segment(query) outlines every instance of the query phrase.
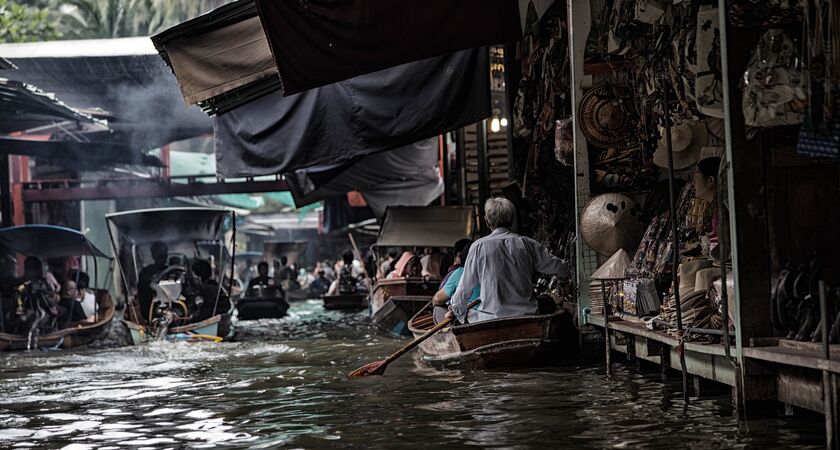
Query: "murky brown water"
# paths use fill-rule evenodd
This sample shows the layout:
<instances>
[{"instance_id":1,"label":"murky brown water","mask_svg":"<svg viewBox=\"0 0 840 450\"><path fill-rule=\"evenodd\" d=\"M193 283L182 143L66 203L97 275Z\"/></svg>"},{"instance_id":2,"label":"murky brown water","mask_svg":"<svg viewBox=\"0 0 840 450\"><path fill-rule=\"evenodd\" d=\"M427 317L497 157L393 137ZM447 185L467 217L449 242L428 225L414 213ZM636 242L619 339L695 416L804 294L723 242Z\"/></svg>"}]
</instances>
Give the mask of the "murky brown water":
<instances>
[{"instance_id":1,"label":"murky brown water","mask_svg":"<svg viewBox=\"0 0 840 450\"><path fill-rule=\"evenodd\" d=\"M207 344L166 343L108 350L55 353L0 354L0 448L114 449L119 448L351 448L486 447L511 448L818 448L822 446L822 420L820 416L751 421L738 425L726 396L695 398L684 413L678 377L663 381L655 371L643 372L618 364L612 383L606 383L602 367L460 373L442 373L419 367L410 357L393 364L383 378L351 380L344 376L350 369L383 356L406 342L371 331L363 316L323 311L318 301L294 303L289 319L248 324L237 343Z\"/></svg>"}]
</instances>

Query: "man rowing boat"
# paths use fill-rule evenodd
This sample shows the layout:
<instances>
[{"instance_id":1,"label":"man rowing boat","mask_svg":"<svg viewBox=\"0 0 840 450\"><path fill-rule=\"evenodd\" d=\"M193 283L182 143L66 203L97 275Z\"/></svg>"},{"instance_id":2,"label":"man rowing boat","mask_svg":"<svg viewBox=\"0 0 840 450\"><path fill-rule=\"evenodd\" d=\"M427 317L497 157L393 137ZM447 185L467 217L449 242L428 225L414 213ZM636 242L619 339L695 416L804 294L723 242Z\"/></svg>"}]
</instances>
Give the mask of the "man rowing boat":
<instances>
[{"instance_id":1,"label":"man rowing boat","mask_svg":"<svg viewBox=\"0 0 840 450\"><path fill-rule=\"evenodd\" d=\"M534 273L548 274L568 278L569 274L568 263L552 255L546 247L533 239L519 235L510 231L516 212L513 203L503 198L490 198L485 204L485 221L492 231L490 235L476 241L471 246L458 287L451 299L449 316L453 315L462 323L474 323L487 320L536 314L538 309L536 302L532 300L533 287L531 280ZM481 303L477 309L467 310L473 289L478 283L481 291Z\"/></svg>"}]
</instances>

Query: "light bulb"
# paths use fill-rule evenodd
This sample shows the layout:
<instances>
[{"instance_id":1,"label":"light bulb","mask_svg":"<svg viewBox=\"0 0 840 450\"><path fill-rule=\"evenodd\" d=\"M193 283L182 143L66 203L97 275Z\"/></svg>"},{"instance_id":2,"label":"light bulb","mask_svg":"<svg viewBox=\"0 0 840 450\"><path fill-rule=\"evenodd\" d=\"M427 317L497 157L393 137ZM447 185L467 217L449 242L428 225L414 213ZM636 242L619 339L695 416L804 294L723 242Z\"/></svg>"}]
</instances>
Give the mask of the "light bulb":
<instances>
[{"instance_id":1,"label":"light bulb","mask_svg":"<svg viewBox=\"0 0 840 450\"><path fill-rule=\"evenodd\" d=\"M501 127L499 118L492 118L490 126L490 130L495 133L500 131Z\"/></svg>"},{"instance_id":2,"label":"light bulb","mask_svg":"<svg viewBox=\"0 0 840 450\"><path fill-rule=\"evenodd\" d=\"M501 126L503 127L507 127L508 125L508 119L503 117L500 121Z\"/></svg>"}]
</instances>

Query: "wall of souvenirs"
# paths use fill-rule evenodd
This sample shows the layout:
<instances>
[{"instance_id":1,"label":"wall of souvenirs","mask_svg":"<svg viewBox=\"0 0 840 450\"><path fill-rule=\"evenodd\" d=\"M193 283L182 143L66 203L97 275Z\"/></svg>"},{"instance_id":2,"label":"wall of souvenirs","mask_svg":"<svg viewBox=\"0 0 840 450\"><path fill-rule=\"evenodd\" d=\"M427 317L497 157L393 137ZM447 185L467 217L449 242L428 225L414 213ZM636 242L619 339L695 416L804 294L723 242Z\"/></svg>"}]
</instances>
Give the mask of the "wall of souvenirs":
<instances>
[{"instance_id":1,"label":"wall of souvenirs","mask_svg":"<svg viewBox=\"0 0 840 450\"><path fill-rule=\"evenodd\" d=\"M840 287L840 182L840 101L840 46L834 45L840 36L840 6L829 0L769 1L730 0L726 13L730 44L737 35L737 46L728 46L731 78L740 81L728 91L738 95L731 104L739 118L730 121L732 133L740 138L728 153L736 164L728 171L723 58L718 0L609 0L592 12L592 23L584 57L584 92L574 111L587 144L589 173L576 182L587 183L591 198L580 214L580 237L600 256L589 288L592 314L610 313L674 334L677 297L688 339L709 342L721 340L724 298L728 298L730 330L734 330L736 313L730 242L759 241L768 251L749 262L766 274L767 293L758 292L756 313L767 323L767 333L802 340L815 339L814 286L819 278ZM557 161L566 162L574 153L571 124L559 116L555 122L555 148ZM728 186L730 172L736 185L753 150L758 173L745 176L736 196ZM840 344L840 296L833 299L831 317ZM751 218L762 229L737 228L740 216ZM671 265L676 253L679 281L674 286ZM730 221L736 222L737 236L729 236ZM737 214L729 209L730 200L737 197ZM671 208L671 188L676 208Z\"/></svg>"},{"instance_id":2,"label":"wall of souvenirs","mask_svg":"<svg viewBox=\"0 0 840 450\"><path fill-rule=\"evenodd\" d=\"M511 178L517 182L505 189L505 194L514 201L520 214L518 226L520 233L531 236L548 246L558 256L574 260L575 219L574 214L574 175L572 159L567 156L555 157L555 122L571 122L569 39L566 17L565 1L531 1L522 17L524 24L524 39L514 47L509 47L505 53L510 56L507 69L511 127ZM571 289L561 293L561 297L573 301L576 297Z\"/></svg>"}]
</instances>

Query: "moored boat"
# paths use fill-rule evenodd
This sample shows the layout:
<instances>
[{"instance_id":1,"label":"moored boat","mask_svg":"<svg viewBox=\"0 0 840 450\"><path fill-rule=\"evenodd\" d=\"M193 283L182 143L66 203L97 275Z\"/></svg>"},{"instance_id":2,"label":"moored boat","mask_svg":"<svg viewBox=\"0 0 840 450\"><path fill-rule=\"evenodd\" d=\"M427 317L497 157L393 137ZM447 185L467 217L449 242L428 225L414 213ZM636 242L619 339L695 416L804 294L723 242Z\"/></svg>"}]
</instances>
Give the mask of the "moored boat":
<instances>
[{"instance_id":1,"label":"moored boat","mask_svg":"<svg viewBox=\"0 0 840 450\"><path fill-rule=\"evenodd\" d=\"M130 331L133 343L137 345L154 340L187 341L221 341L233 335L230 317L232 309L230 296L233 280L232 250L235 237L235 216L232 211L212 208L163 208L116 213L106 216L113 246L118 254L118 265L127 295L127 307L123 319Z\"/></svg>"},{"instance_id":2,"label":"moored boat","mask_svg":"<svg viewBox=\"0 0 840 450\"><path fill-rule=\"evenodd\" d=\"M410 248L420 247L451 248L456 241L465 238L472 238L476 231L476 212L473 206L429 206L425 207L388 207L375 247L379 248L394 247ZM398 335L412 335L407 325L412 316L418 313L439 289L440 280L436 278L421 278L409 277L394 279L378 279L370 296L371 320L381 330Z\"/></svg>"},{"instance_id":3,"label":"moored boat","mask_svg":"<svg viewBox=\"0 0 840 450\"><path fill-rule=\"evenodd\" d=\"M556 350L562 344L560 328L568 317L568 312L562 311L553 314L533 315L484 321L473 324L457 325L445 328L420 344L421 360L434 368L471 370L501 367L518 367L539 365L550 361L558 354ZM429 303L409 321L408 327L417 339L434 326L432 307Z\"/></svg>"},{"instance_id":4,"label":"moored boat","mask_svg":"<svg viewBox=\"0 0 840 450\"><path fill-rule=\"evenodd\" d=\"M343 310L347 311L358 310L362 310L368 307L368 300L366 294L340 294L336 295L323 295L322 298L325 310Z\"/></svg>"},{"instance_id":5,"label":"moored boat","mask_svg":"<svg viewBox=\"0 0 840 450\"><path fill-rule=\"evenodd\" d=\"M26 297L40 295L32 290L32 283L22 282L19 289L14 290L13 295L17 297L18 311L6 311L0 306L0 351L25 350L39 348L74 348L86 345L101 337L110 324L115 314L115 306L109 292L104 289L92 289L94 304L93 314L88 319L69 322L60 328L44 332L36 321L26 321L26 311L39 309L43 312L45 305L40 305L38 300ZM96 259L110 259L87 239L85 235L78 231L62 227L47 225L27 225L0 230L0 244L10 251L30 257L45 259L87 256ZM94 279L92 287L96 286L98 280ZM0 299L1 306L5 299Z\"/></svg>"}]
</instances>

